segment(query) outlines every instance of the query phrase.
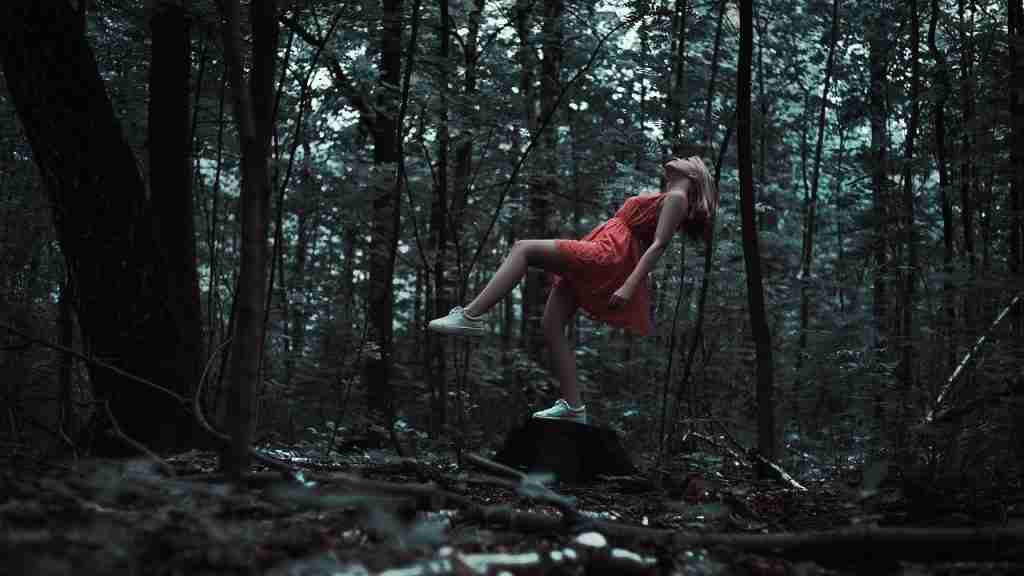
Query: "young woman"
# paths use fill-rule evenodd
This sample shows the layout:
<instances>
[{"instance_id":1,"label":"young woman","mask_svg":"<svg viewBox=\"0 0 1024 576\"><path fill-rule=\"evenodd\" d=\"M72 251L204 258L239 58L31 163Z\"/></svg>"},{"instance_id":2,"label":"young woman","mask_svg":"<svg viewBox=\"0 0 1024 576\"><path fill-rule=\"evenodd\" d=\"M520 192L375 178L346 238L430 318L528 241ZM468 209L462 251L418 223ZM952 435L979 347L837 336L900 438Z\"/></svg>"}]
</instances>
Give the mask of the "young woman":
<instances>
[{"instance_id":1,"label":"young woman","mask_svg":"<svg viewBox=\"0 0 1024 576\"><path fill-rule=\"evenodd\" d=\"M525 274L529 266L541 268L556 276L543 316L543 333L550 349L555 374L559 382L562 396L552 407L532 414L538 418L566 419L586 423L588 418L577 387L575 355L569 347L564 328L580 306L590 317L641 335L651 334L650 296L646 279L676 233L681 230L694 239L710 237L718 204L718 194L707 168L698 156L674 160L664 164L666 186L660 193L630 197L613 217L597 227L580 240L547 239L517 241L508 256L480 294L464 307L455 307L448 315L431 321L427 328L445 334L479 336L488 330L482 316L510 292Z\"/></svg>"}]
</instances>

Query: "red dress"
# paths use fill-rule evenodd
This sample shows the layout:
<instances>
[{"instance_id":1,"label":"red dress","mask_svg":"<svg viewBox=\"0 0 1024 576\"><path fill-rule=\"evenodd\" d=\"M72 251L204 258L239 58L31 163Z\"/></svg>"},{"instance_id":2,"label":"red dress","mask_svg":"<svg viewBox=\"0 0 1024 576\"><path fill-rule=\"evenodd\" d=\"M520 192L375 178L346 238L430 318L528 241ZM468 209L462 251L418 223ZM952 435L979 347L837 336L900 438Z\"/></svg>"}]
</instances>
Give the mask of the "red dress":
<instances>
[{"instance_id":1,"label":"red dress","mask_svg":"<svg viewBox=\"0 0 1024 576\"><path fill-rule=\"evenodd\" d=\"M650 335L653 329L650 311L650 293L645 277L638 285L631 299L621 308L613 310L608 307L609 297L624 283L654 238L664 193L630 197L612 218L595 228L580 240L555 240L556 248L567 263L567 273L555 277L554 285L565 282L571 286L579 305L590 317L641 335Z\"/></svg>"}]
</instances>

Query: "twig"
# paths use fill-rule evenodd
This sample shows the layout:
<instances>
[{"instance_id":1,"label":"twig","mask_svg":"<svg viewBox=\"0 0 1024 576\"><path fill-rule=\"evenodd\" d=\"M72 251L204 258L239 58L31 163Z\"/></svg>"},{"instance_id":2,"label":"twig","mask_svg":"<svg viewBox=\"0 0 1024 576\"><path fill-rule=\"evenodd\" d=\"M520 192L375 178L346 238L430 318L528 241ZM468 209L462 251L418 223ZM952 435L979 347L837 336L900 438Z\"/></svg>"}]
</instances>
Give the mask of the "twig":
<instances>
[{"instance_id":1,"label":"twig","mask_svg":"<svg viewBox=\"0 0 1024 576\"><path fill-rule=\"evenodd\" d=\"M170 465L142 443L131 438L123 432L110 407L110 401L106 400L103 404L113 432L119 439L147 456L155 462L168 476L175 477L176 473Z\"/></svg>"}]
</instances>

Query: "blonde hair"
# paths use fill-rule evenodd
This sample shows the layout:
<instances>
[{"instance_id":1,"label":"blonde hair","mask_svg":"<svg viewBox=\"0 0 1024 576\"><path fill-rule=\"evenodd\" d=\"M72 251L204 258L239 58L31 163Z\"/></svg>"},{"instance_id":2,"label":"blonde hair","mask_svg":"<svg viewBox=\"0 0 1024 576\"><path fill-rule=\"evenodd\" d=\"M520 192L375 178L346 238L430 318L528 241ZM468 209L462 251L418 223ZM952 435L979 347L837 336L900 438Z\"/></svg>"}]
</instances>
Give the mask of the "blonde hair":
<instances>
[{"instance_id":1,"label":"blonde hair","mask_svg":"<svg viewBox=\"0 0 1024 576\"><path fill-rule=\"evenodd\" d=\"M688 178L692 185L689 189L688 198L688 213L683 227L689 237L697 239L702 236L706 239L710 239L719 202L719 195L712 176L700 157L696 156L685 158L674 158L664 164L666 179L666 189L681 178Z\"/></svg>"}]
</instances>

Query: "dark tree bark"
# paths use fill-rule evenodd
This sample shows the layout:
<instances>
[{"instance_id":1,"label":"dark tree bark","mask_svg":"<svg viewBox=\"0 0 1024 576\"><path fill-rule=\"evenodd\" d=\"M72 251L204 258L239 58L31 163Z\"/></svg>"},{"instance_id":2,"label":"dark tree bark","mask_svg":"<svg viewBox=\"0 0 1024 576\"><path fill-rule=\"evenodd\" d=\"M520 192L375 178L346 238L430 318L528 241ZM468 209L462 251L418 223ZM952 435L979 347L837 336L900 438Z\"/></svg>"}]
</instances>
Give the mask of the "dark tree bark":
<instances>
[{"instance_id":1,"label":"dark tree bark","mask_svg":"<svg viewBox=\"0 0 1024 576\"><path fill-rule=\"evenodd\" d=\"M1008 60L1010 83L1010 179L1009 202L1010 214L1009 250L1010 272L1019 283L1024 275L1024 3L1020 0L1008 0L1008 21L1009 39ZM1014 312L1019 339L1024 328L1021 324L1022 307L1018 306Z\"/></svg>"},{"instance_id":2,"label":"dark tree bark","mask_svg":"<svg viewBox=\"0 0 1024 576\"><path fill-rule=\"evenodd\" d=\"M953 271L954 239L952 205L949 195L949 188L946 141L945 104L950 90L950 86L945 55L937 46L936 33L941 13L938 0L931 0L931 19L929 25L928 38L929 50L935 61L934 83L936 92L932 110L934 141L934 151L938 172L943 234L943 301L944 311L943 328L948 366L951 371L955 361L951 335L955 316L953 289L951 278Z\"/></svg>"},{"instance_id":3,"label":"dark tree bark","mask_svg":"<svg viewBox=\"0 0 1024 576\"><path fill-rule=\"evenodd\" d=\"M226 64L229 70L233 110L238 130L242 155L242 186L240 203L241 241L239 284L236 296L237 308L232 357L232 381L227 414L232 440L231 450L223 455L222 464L230 477L237 481L247 472L249 465L249 447L252 440L255 410L255 391L259 382L264 305L266 290L267 239L271 186L268 162L272 124L274 66L278 35L277 15L274 0L257 0L251 6L250 18L253 30L251 75L249 84L243 78L241 39L241 18L238 0L224 0L223 5L223 32Z\"/></svg>"},{"instance_id":4,"label":"dark tree bark","mask_svg":"<svg viewBox=\"0 0 1024 576\"><path fill-rule=\"evenodd\" d=\"M549 238L553 235L550 222L552 209L552 200L559 191L557 147L557 122L552 121L552 125L542 134L538 150L541 174L530 181L529 191L527 228L531 238ZM553 113L560 87L559 77L562 57L562 30L561 16L564 8L563 0L544 0L542 46L540 109L543 116ZM527 350L531 357L537 360L541 359L545 344L540 326L540 318L546 302L548 275L541 270L531 269L525 278L525 308L527 319L525 341Z\"/></svg>"},{"instance_id":5,"label":"dark tree bark","mask_svg":"<svg viewBox=\"0 0 1024 576\"><path fill-rule=\"evenodd\" d=\"M669 79L669 89L666 93L666 105L670 127L669 134L669 141L674 157L684 154L682 141L680 137L683 119L688 106L686 88L686 64L687 44L688 0L676 0L672 22L671 52L674 56Z\"/></svg>"},{"instance_id":6,"label":"dark tree bark","mask_svg":"<svg viewBox=\"0 0 1024 576\"><path fill-rule=\"evenodd\" d=\"M177 314L169 304L195 298L194 288L175 276L183 266L170 267L154 236L154 223L142 178L129 145L124 138L86 38L83 18L66 3L20 0L0 3L0 56L9 93L33 151L34 160L51 203L57 236L75 291L75 300L85 350L107 363L181 394L190 391L193 359L181 361L178 338L197 334L197 328L178 325L187 315ZM188 440L170 395L131 382L113 372L90 366L90 376L97 399L108 402L123 432L158 451L180 448ZM187 106L179 92L178 106Z\"/></svg>"},{"instance_id":7,"label":"dark tree bark","mask_svg":"<svg viewBox=\"0 0 1024 576\"><path fill-rule=\"evenodd\" d=\"M159 354L166 368L175 367L187 391L198 382L202 363L201 314L196 256L192 183L192 145L189 82L191 67L190 18L183 1L155 2L149 21L152 38L152 52L149 83L149 147L150 195L156 241L167 276L168 285L162 295L176 327L176 337L171 345ZM182 431L191 428L183 422Z\"/></svg>"},{"instance_id":8,"label":"dark tree bark","mask_svg":"<svg viewBox=\"0 0 1024 576\"><path fill-rule=\"evenodd\" d=\"M705 122L703 132L703 143L705 150L710 150L713 137L714 127L714 123L712 114L716 80L718 71L718 64L720 56L724 17L726 9L727 0L720 0L718 4L718 9L712 55L711 68L706 97L704 118Z\"/></svg>"},{"instance_id":9,"label":"dark tree bark","mask_svg":"<svg viewBox=\"0 0 1024 576\"><path fill-rule=\"evenodd\" d=\"M914 212L913 166L915 158L915 139L919 124L920 106L920 26L917 0L911 0L909 7L910 12L911 76L910 104L911 108L905 139L903 191L903 224L905 264L901 273L903 282L901 336L901 375L904 398L902 404L903 410L907 409L907 400L915 385L914 378L913 345L913 314L915 273L917 266L916 239ZM906 448L905 436L899 443L900 448ZM906 425L901 423L901 435L905 435ZM908 415L904 413L901 422L908 422Z\"/></svg>"},{"instance_id":10,"label":"dark tree bark","mask_svg":"<svg viewBox=\"0 0 1024 576\"><path fill-rule=\"evenodd\" d=\"M822 154L829 93L833 74L836 46L838 42L839 24L839 0L833 0L831 28L831 39L828 50L823 88L817 123L817 135L809 194L805 200L801 268L801 292L799 350L797 360L797 376L794 383L794 406L799 406L800 384L803 378L799 374L806 351L811 309L812 274L813 250L816 231L816 213Z\"/></svg>"},{"instance_id":11,"label":"dark tree bark","mask_svg":"<svg viewBox=\"0 0 1024 576\"><path fill-rule=\"evenodd\" d=\"M759 225L762 230L769 231L774 230L778 223L777 200L774 193L768 191L767 182L769 121L770 103L766 90L766 71L763 54L765 42L759 40L757 44L757 62L759 125L758 136L759 142L758 181L758 193L759 201L767 205L770 209L759 217ZM768 33L770 14L763 14L769 10L762 10L760 14L755 15L758 39L766 37Z\"/></svg>"},{"instance_id":12,"label":"dark tree bark","mask_svg":"<svg viewBox=\"0 0 1024 576\"><path fill-rule=\"evenodd\" d=\"M519 42L517 56L520 74L519 91L526 129L529 134L535 134L538 125L537 104L533 86L534 48L530 44L531 16L534 0L517 0L515 11L517 32ZM529 349L532 334L534 340L539 334L536 329L531 329L530 315L538 313L535 309L544 303L531 303L530 295L537 297L530 292L530 287L536 285L536 271L532 282L529 272L522 285L522 293L520 322L520 344L525 348ZM529 224L527 226L528 234L532 233ZM532 188L528 193L533 196ZM518 134L514 138L518 142Z\"/></svg>"},{"instance_id":13,"label":"dark tree bark","mask_svg":"<svg viewBox=\"0 0 1024 576\"><path fill-rule=\"evenodd\" d=\"M869 102L871 135L871 154L870 163L874 228L872 246L874 264L873 287L873 312L876 330L876 345L882 345L886 336L887 309L885 281L888 270L887 241L887 212L886 208L887 188L886 184L888 156L886 126L885 81L885 63L888 41L884 16L875 18L868 25L869 62L870 84Z\"/></svg>"},{"instance_id":14,"label":"dark tree bark","mask_svg":"<svg viewBox=\"0 0 1024 576\"><path fill-rule=\"evenodd\" d=\"M973 153L974 110L973 101L973 48L965 15L965 0L958 0L959 30L961 66L961 76L960 89L962 122L960 140L960 185L961 217L963 233L964 251L972 271L975 263L973 217L974 213L972 187L974 178Z\"/></svg>"},{"instance_id":15,"label":"dark tree bark","mask_svg":"<svg viewBox=\"0 0 1024 576\"><path fill-rule=\"evenodd\" d=\"M475 128L478 124L479 120L475 111L470 105L459 111L464 118L465 124L457 138L453 193L454 197L451 203L451 234L454 239L460 237L466 203L470 193L474 140L476 136ZM477 46L483 13L486 4L485 0L474 0L468 16L467 33L462 42L463 48L464 76L462 102L472 103L479 99L477 82L480 52ZM464 296L465 284L460 289L460 299Z\"/></svg>"},{"instance_id":16,"label":"dark tree bark","mask_svg":"<svg viewBox=\"0 0 1024 576\"><path fill-rule=\"evenodd\" d=\"M69 353L65 352L61 356L58 375L60 390L60 401L59 424L64 434L71 438L76 438L74 410L72 390L74 357ZM59 344L66 350L73 349L74 340L73 299L70 282L66 279L61 285L58 306L58 326L60 331Z\"/></svg>"},{"instance_id":17,"label":"dark tree bark","mask_svg":"<svg viewBox=\"0 0 1024 576\"><path fill-rule=\"evenodd\" d=\"M752 0L739 0L740 33L739 58L737 69L737 147L740 189L740 200L746 281L752 336L755 342L757 374L758 448L760 455L769 460L773 460L775 441L773 363L770 329L766 317L756 217L754 210L753 171L751 137L751 89L753 18ZM759 474L764 475L767 470L759 470Z\"/></svg>"},{"instance_id":18,"label":"dark tree bark","mask_svg":"<svg viewBox=\"0 0 1024 576\"><path fill-rule=\"evenodd\" d=\"M401 60L402 0L383 0L379 29L380 52L376 119L372 126L374 142L373 165L370 181L372 198L371 231L372 241L369 251L368 305L369 341L376 344L379 352L368 357L363 367L363 374L369 410L383 415L389 423L393 409L393 388L390 378L393 350L393 281L400 216L401 184L396 176L400 160L397 129L399 98L398 88L401 84Z\"/></svg>"},{"instance_id":19,"label":"dark tree bark","mask_svg":"<svg viewBox=\"0 0 1024 576\"><path fill-rule=\"evenodd\" d=\"M313 172L312 151L306 130L302 134L303 162L301 176L302 194L296 199L298 203L295 213L297 223L291 285L292 296L283 298L283 302L288 302L290 325L290 342L285 360L285 383L290 382L293 376L295 362L305 354L306 340L306 326L308 319L306 269L309 256L311 238L316 229L315 222L311 222L311 212L318 213L316 203L319 196L317 181ZM282 278L280 284L283 290L286 285ZM283 272L283 264L277 267ZM282 245L279 254L284 252Z\"/></svg>"},{"instance_id":20,"label":"dark tree bark","mask_svg":"<svg viewBox=\"0 0 1024 576\"><path fill-rule=\"evenodd\" d=\"M450 34L449 0L439 0L439 42L437 79L438 91L438 151L434 191L431 209L431 246L433 254L433 285L434 301L432 317L447 313L451 300L445 274L447 263L448 224L450 220L448 193L448 173L450 141L448 111L448 93ZM447 421L447 381L444 337L435 333L429 335L429 351L428 355L429 377L432 402L432 430L435 434L444 428Z\"/></svg>"}]
</instances>

